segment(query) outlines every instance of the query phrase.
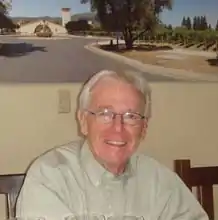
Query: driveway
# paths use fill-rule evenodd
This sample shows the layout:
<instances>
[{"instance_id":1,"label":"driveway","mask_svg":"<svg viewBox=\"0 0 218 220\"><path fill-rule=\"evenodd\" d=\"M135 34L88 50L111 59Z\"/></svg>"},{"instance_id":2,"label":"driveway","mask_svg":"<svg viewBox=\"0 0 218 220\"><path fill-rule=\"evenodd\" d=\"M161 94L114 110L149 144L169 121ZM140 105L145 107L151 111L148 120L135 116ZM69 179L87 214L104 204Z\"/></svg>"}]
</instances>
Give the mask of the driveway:
<instances>
[{"instance_id":1,"label":"driveway","mask_svg":"<svg viewBox=\"0 0 218 220\"><path fill-rule=\"evenodd\" d=\"M4 43L4 47L0 55L0 83L58 83L83 82L95 72L105 69L117 70L122 69L126 69L135 70L131 67L106 57L95 54L85 49L83 46L97 40L81 38L61 39L54 40L38 39L19 39L15 37L4 37L6 36L0 38ZM179 81L172 78L159 75L153 75L145 72L145 77L150 81Z\"/></svg>"}]
</instances>

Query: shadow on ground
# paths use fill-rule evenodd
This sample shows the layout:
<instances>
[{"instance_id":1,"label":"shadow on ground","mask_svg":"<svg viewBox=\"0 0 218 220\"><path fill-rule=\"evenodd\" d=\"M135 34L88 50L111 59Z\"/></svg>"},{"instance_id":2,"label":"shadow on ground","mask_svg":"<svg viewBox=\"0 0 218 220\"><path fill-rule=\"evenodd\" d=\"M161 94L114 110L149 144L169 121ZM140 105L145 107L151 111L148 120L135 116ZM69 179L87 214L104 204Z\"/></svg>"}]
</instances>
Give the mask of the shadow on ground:
<instances>
[{"instance_id":1,"label":"shadow on ground","mask_svg":"<svg viewBox=\"0 0 218 220\"><path fill-rule=\"evenodd\" d=\"M216 59L208 59L207 62L212 66L217 66L218 68L218 58L214 58Z\"/></svg>"},{"instance_id":2,"label":"shadow on ground","mask_svg":"<svg viewBox=\"0 0 218 220\"><path fill-rule=\"evenodd\" d=\"M118 45L101 45L100 48L104 50L111 51L122 52L120 53L124 52L131 51L131 50L138 51L157 51L166 50L170 50L174 49L170 46L166 45L161 46L157 45L151 45L147 44L149 45L134 45L133 49L130 50L126 49L125 45L119 45L118 49L117 46Z\"/></svg>"},{"instance_id":3,"label":"shadow on ground","mask_svg":"<svg viewBox=\"0 0 218 220\"><path fill-rule=\"evenodd\" d=\"M25 43L4 43L1 48L0 51L0 56L13 57L17 57L27 55L32 52L40 51L41 52L47 52L47 49L46 51L45 47L34 46L33 44Z\"/></svg>"}]
</instances>

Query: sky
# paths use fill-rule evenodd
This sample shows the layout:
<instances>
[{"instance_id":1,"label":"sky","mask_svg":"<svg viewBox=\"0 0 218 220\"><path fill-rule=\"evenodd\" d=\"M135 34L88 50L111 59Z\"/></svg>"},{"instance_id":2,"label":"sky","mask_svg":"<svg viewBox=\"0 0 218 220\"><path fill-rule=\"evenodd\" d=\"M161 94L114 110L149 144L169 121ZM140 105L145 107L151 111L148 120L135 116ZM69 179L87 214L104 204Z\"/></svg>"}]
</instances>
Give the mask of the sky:
<instances>
[{"instance_id":1,"label":"sky","mask_svg":"<svg viewBox=\"0 0 218 220\"><path fill-rule=\"evenodd\" d=\"M63 7L71 7L71 13L74 14L91 11L89 4L80 4L80 0L12 0L12 9L10 13L11 17L17 16L21 16L23 17L28 16L32 17L43 16L61 16L60 9ZM180 25L182 20L183 16L189 16L193 19L193 16L200 16L205 15L209 23L214 27L218 19L218 0L174 0L173 7L172 11L165 11L161 14L161 18L164 23L168 24L172 24L173 26Z\"/></svg>"}]
</instances>

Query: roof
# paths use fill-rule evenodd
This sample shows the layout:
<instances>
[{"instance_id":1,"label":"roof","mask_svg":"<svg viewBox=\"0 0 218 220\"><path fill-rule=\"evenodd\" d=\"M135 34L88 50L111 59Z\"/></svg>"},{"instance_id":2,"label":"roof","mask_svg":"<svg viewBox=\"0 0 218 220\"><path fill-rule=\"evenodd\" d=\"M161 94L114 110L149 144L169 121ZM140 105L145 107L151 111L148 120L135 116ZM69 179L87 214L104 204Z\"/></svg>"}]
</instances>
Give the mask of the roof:
<instances>
[{"instance_id":1,"label":"roof","mask_svg":"<svg viewBox=\"0 0 218 220\"><path fill-rule=\"evenodd\" d=\"M45 21L48 23L51 23L57 25L61 27L64 27L61 25L56 23L49 20L37 19L38 20L34 20L30 22L23 24L19 25L23 27L24 27L24 26L36 23L40 22Z\"/></svg>"},{"instance_id":2,"label":"roof","mask_svg":"<svg viewBox=\"0 0 218 220\"><path fill-rule=\"evenodd\" d=\"M68 12L72 9L68 8L63 8L60 10Z\"/></svg>"}]
</instances>

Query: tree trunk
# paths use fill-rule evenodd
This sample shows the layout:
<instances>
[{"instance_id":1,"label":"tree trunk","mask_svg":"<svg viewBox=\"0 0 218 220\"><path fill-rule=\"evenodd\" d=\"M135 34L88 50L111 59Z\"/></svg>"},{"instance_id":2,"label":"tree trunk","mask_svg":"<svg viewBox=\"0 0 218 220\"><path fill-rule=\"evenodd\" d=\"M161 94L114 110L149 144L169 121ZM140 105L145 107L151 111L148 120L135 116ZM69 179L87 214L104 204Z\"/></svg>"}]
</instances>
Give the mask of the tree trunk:
<instances>
[{"instance_id":1,"label":"tree trunk","mask_svg":"<svg viewBox=\"0 0 218 220\"><path fill-rule=\"evenodd\" d=\"M117 49L118 51L119 49L119 39L118 34L116 37Z\"/></svg>"},{"instance_id":2,"label":"tree trunk","mask_svg":"<svg viewBox=\"0 0 218 220\"><path fill-rule=\"evenodd\" d=\"M129 50L133 48L133 42L134 42L132 37L127 35L128 34L123 34L125 43L126 49Z\"/></svg>"},{"instance_id":3,"label":"tree trunk","mask_svg":"<svg viewBox=\"0 0 218 220\"><path fill-rule=\"evenodd\" d=\"M122 31L125 43L126 48L127 50L131 50L133 47L133 43L135 40L133 36L132 30L129 28L127 27Z\"/></svg>"},{"instance_id":4,"label":"tree trunk","mask_svg":"<svg viewBox=\"0 0 218 220\"><path fill-rule=\"evenodd\" d=\"M126 42L125 40L126 49L129 50L133 48L133 44L132 40L127 40Z\"/></svg>"},{"instance_id":5,"label":"tree trunk","mask_svg":"<svg viewBox=\"0 0 218 220\"><path fill-rule=\"evenodd\" d=\"M216 40L216 58L218 61L218 40Z\"/></svg>"}]
</instances>

